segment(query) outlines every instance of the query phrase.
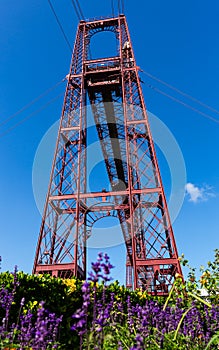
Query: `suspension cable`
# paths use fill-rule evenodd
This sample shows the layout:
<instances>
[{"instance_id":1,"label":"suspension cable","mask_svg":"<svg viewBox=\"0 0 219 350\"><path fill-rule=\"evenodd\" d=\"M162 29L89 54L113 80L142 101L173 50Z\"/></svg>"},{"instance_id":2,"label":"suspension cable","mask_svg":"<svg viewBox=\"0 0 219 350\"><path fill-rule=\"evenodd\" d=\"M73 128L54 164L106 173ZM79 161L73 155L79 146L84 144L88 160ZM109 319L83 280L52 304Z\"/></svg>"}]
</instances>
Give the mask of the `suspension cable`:
<instances>
[{"instance_id":1,"label":"suspension cable","mask_svg":"<svg viewBox=\"0 0 219 350\"><path fill-rule=\"evenodd\" d=\"M121 13L120 0L118 0L118 7L119 15Z\"/></svg>"},{"instance_id":2,"label":"suspension cable","mask_svg":"<svg viewBox=\"0 0 219 350\"><path fill-rule=\"evenodd\" d=\"M61 93L54 98L49 101L41 107L38 109L34 111L24 118L0 134L0 138L1 138L6 135L19 126L24 123L35 115L42 111L43 110L49 105L56 101L56 100L62 96L63 96L63 93Z\"/></svg>"},{"instance_id":3,"label":"suspension cable","mask_svg":"<svg viewBox=\"0 0 219 350\"><path fill-rule=\"evenodd\" d=\"M67 44L72 54L72 47L66 35L63 27L60 21L52 4L50 0L48 0L49 5L52 12L53 13L59 27Z\"/></svg>"},{"instance_id":4,"label":"suspension cable","mask_svg":"<svg viewBox=\"0 0 219 350\"><path fill-rule=\"evenodd\" d=\"M85 17L81 8L80 4L78 0L76 0L76 4L74 0L71 0L72 5L75 11L76 15L77 16L79 21L82 19L85 20ZM90 45L89 47L89 54L91 60L92 56Z\"/></svg>"},{"instance_id":5,"label":"suspension cable","mask_svg":"<svg viewBox=\"0 0 219 350\"><path fill-rule=\"evenodd\" d=\"M58 87L61 83L65 81L66 78L63 79L54 85L50 88L45 91L37 97L35 98L31 101L16 112L10 116L8 117L0 123L0 127L4 125L21 113L37 102L49 93Z\"/></svg>"},{"instance_id":6,"label":"suspension cable","mask_svg":"<svg viewBox=\"0 0 219 350\"><path fill-rule=\"evenodd\" d=\"M78 7L78 9L82 19L85 20L85 17L82 11L79 0L76 0L76 3Z\"/></svg>"},{"instance_id":7,"label":"suspension cable","mask_svg":"<svg viewBox=\"0 0 219 350\"><path fill-rule=\"evenodd\" d=\"M72 5L75 11L77 17L80 22L81 18L76 5L74 1L75 0L71 0Z\"/></svg>"},{"instance_id":8,"label":"suspension cable","mask_svg":"<svg viewBox=\"0 0 219 350\"><path fill-rule=\"evenodd\" d=\"M124 0L121 0L122 8L122 14L126 13L125 12Z\"/></svg>"},{"instance_id":9,"label":"suspension cable","mask_svg":"<svg viewBox=\"0 0 219 350\"><path fill-rule=\"evenodd\" d=\"M219 124L219 119L217 119L213 117L208 114L201 111L196 108L195 108L190 105L167 93L155 87L150 84L145 83L146 86L155 91L159 93L180 104L184 106L189 109L190 109L206 118L214 122Z\"/></svg>"},{"instance_id":10,"label":"suspension cable","mask_svg":"<svg viewBox=\"0 0 219 350\"><path fill-rule=\"evenodd\" d=\"M111 0L111 7L112 13L112 17L114 17L114 0Z\"/></svg>"},{"instance_id":11,"label":"suspension cable","mask_svg":"<svg viewBox=\"0 0 219 350\"><path fill-rule=\"evenodd\" d=\"M219 111L216 109L206 104L190 95L181 90L166 82L149 73L145 71L140 69L141 72L146 75L150 78L162 84L183 96L186 97L191 100L208 109L215 113L219 114Z\"/></svg>"}]
</instances>

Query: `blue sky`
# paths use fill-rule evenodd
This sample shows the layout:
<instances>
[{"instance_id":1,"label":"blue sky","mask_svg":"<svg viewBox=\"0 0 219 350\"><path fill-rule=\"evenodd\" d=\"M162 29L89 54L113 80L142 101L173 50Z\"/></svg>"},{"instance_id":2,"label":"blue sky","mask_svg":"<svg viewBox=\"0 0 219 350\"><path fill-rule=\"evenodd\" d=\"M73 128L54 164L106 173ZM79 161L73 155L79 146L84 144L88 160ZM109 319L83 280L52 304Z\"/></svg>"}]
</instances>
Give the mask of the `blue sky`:
<instances>
[{"instance_id":1,"label":"blue sky","mask_svg":"<svg viewBox=\"0 0 219 350\"><path fill-rule=\"evenodd\" d=\"M31 272L41 219L34 200L32 185L32 167L37 148L43 136L54 122L60 118L65 82L60 85L38 101L3 125L2 122L45 91L59 82L68 74L71 54L46 0L0 0L0 82L1 86L0 103L0 140L1 158L0 186L1 190L0 205L0 253L3 259L2 270L12 270L16 263L22 271ZM144 70L218 110L219 106L218 92L219 88L219 22L219 3L215 0L208 4L203 0L177 2L172 0L162 1L125 0L125 13L127 17L137 64ZM213 258L213 249L218 248L219 206L219 173L218 150L219 123L210 120L148 87L152 85L158 89L208 114L219 121L219 114L203 107L171 90L141 73L144 96L148 110L161 119L173 134L182 152L186 166L187 176L187 190L191 193L186 195L181 211L173 226L179 254L184 253L191 265L198 267ZM73 46L78 22L70 0L51 0L62 24L69 41ZM81 6L86 18L111 15L111 1L90 1L80 0ZM108 250L116 267L114 275L122 280L124 247ZM168 195L170 189L170 173L163 157L158 150L159 161L165 189ZM21 125L13 127L23 119L27 118ZM91 260L97 251L90 251ZM92 49L98 51L98 42ZM31 113L40 110L29 118ZM104 53L108 53L109 45ZM99 42L103 44L103 37Z\"/></svg>"}]
</instances>

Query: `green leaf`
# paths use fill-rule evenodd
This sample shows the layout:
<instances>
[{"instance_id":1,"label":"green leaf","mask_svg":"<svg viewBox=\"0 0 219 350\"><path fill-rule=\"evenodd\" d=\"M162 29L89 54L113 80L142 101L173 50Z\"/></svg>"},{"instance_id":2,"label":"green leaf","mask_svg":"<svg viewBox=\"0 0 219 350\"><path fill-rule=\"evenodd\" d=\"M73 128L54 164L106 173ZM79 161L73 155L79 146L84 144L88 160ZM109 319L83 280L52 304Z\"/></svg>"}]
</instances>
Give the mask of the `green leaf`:
<instances>
[{"instance_id":1,"label":"green leaf","mask_svg":"<svg viewBox=\"0 0 219 350\"><path fill-rule=\"evenodd\" d=\"M216 344L219 344L219 334L215 334L211 339L207 345L205 349L206 350L210 348L211 344L215 343L216 339L217 340Z\"/></svg>"}]
</instances>

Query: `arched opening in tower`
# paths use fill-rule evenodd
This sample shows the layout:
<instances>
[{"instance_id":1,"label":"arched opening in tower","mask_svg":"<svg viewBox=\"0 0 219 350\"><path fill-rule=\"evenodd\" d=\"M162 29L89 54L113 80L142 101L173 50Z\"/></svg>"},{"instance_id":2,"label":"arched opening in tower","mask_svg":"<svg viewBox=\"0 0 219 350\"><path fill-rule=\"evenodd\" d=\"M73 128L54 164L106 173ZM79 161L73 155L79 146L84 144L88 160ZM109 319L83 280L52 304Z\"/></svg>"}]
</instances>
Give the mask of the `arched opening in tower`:
<instances>
[{"instance_id":1,"label":"arched opening in tower","mask_svg":"<svg viewBox=\"0 0 219 350\"><path fill-rule=\"evenodd\" d=\"M91 55L90 59L94 59L112 57L118 56L119 52L117 51L119 50L118 45L118 41L114 33L110 31L102 31L95 33L96 34L91 37L89 48L90 54Z\"/></svg>"},{"instance_id":2,"label":"arched opening in tower","mask_svg":"<svg viewBox=\"0 0 219 350\"><path fill-rule=\"evenodd\" d=\"M103 217L97 220L94 224L92 228L90 237L87 241L87 272L91 271L91 262L97 261L96 260L99 252L107 253L110 258L110 261L115 268L112 269L111 277L115 280L119 280L120 284L125 284L125 275L126 253L126 248L124 243L124 239L121 228L120 223L118 218L110 215L109 212L109 216Z\"/></svg>"}]
</instances>

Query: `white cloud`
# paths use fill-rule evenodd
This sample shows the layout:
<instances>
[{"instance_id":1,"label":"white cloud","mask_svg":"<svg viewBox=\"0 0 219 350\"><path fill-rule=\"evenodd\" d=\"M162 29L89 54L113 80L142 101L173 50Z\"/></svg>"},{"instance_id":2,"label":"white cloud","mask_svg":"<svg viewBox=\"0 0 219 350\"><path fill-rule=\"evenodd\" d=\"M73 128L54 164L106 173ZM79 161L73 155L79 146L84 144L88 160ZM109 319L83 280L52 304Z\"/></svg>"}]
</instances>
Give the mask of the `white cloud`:
<instances>
[{"instance_id":1,"label":"white cloud","mask_svg":"<svg viewBox=\"0 0 219 350\"><path fill-rule=\"evenodd\" d=\"M191 183L187 183L185 186L186 195L187 194L188 194L190 198L189 199L190 202L196 203L201 201L205 201L209 199L209 197L215 197L215 195L212 191L212 187L206 185L203 187L198 187Z\"/></svg>"}]
</instances>

